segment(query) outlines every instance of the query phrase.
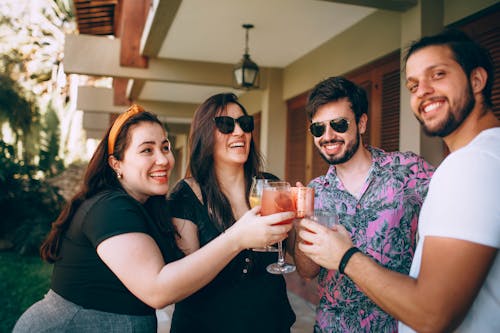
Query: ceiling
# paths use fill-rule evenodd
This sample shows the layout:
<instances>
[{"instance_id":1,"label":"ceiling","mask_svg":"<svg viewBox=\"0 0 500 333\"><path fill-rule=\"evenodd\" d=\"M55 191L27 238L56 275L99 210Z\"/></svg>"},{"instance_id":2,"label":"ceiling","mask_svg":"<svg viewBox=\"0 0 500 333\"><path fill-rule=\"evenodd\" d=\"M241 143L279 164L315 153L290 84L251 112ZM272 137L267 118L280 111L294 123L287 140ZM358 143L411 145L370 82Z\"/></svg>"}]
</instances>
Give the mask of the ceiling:
<instances>
[{"instance_id":1,"label":"ceiling","mask_svg":"<svg viewBox=\"0 0 500 333\"><path fill-rule=\"evenodd\" d=\"M153 23L148 33L152 34L163 29L164 33L150 57L183 60L235 64L242 58L245 46L245 31L241 25L245 23L252 23L255 27L249 31L249 53L253 61L261 67L271 67L284 68L372 13L378 9L405 10L414 5L417 0L353 0L349 1L303 0L181 0L165 16L165 22ZM228 87L155 81L147 81L143 85L138 96L140 100L199 103L212 94L228 90ZM98 24L109 24L106 15L112 18L117 15L108 6L119 6L120 0L74 0L80 33L99 34L103 29ZM165 7L168 0L152 0L152 8ZM94 23L94 30L89 28L89 21Z\"/></svg>"}]
</instances>

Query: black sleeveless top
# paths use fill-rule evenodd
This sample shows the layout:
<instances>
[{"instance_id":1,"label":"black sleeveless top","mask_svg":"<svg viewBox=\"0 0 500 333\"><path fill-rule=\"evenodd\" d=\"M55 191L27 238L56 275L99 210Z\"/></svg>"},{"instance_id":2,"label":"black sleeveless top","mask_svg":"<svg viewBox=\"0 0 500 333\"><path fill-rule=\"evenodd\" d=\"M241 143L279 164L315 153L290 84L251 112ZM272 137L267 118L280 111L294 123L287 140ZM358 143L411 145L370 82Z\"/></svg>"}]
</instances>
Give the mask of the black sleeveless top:
<instances>
[{"instance_id":1,"label":"black sleeveless top","mask_svg":"<svg viewBox=\"0 0 500 333\"><path fill-rule=\"evenodd\" d=\"M277 253L256 252L245 250L238 254L217 276L213 281L196 293L176 304L171 325L171 333L213 332L222 333L226 332L251 333L275 333L290 332L290 328L295 321L295 315L288 300L284 278L280 275L274 275L266 272L266 266L277 260ZM197 225L200 247L205 245L220 234L213 222L209 218L207 207L200 202L191 188L185 181L180 181L173 190L169 198L169 208L173 217L189 220Z\"/></svg>"}]
</instances>

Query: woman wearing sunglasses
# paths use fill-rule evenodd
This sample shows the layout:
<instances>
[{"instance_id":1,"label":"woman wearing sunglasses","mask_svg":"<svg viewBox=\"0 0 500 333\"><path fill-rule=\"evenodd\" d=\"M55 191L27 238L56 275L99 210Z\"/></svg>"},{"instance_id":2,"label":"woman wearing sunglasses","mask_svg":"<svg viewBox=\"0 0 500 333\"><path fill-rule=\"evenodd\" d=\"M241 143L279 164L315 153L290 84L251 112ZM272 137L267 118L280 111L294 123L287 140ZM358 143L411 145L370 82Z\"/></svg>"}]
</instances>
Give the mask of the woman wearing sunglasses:
<instances>
[{"instance_id":1,"label":"woman wearing sunglasses","mask_svg":"<svg viewBox=\"0 0 500 333\"><path fill-rule=\"evenodd\" d=\"M190 151L188 177L178 183L169 198L169 203L174 217L173 221L180 235L178 245L186 255L196 251L232 226L240 223L240 219L249 209L248 198L252 177L257 175L261 166L261 160L256 150L252 136L254 126L253 119L239 102L234 94L227 93L215 95L209 98L196 110L191 127L189 147ZM270 263L276 261L276 253L254 252L247 249L239 253L212 282L198 292L175 305L171 328L172 333L208 332L271 333L289 332L296 318L287 298L285 282L282 276L267 273L265 267Z\"/></svg>"}]
</instances>

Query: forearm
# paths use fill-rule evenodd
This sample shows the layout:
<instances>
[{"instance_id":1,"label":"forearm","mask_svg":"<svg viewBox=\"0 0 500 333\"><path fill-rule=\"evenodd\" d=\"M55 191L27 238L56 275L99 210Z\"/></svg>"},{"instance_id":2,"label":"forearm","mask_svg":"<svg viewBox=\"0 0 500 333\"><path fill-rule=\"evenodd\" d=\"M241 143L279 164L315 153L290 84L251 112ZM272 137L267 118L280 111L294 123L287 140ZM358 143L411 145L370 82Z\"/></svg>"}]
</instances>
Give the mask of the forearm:
<instances>
[{"instance_id":1,"label":"forearm","mask_svg":"<svg viewBox=\"0 0 500 333\"><path fill-rule=\"evenodd\" d=\"M297 271L301 277L308 279L314 278L318 275L320 270L320 266L310 259L296 246L294 248L294 259Z\"/></svg>"},{"instance_id":2,"label":"forearm","mask_svg":"<svg viewBox=\"0 0 500 333\"><path fill-rule=\"evenodd\" d=\"M443 327L446 316L435 306L439 307L439 302L432 304L434 297L427 297L428 294L418 285L418 281L407 275L392 271L383 267L367 256L361 253L356 253L351 258L345 268L344 273L371 299L385 311L404 323L420 332L426 332L441 331L435 327Z\"/></svg>"},{"instance_id":3,"label":"forearm","mask_svg":"<svg viewBox=\"0 0 500 333\"><path fill-rule=\"evenodd\" d=\"M158 284L162 290L172 290L169 294L162 293L165 297L161 297L161 291L158 295L160 296L158 302L155 307L160 308L183 299L203 287L216 277L219 272L242 250L229 229L225 232L198 250L187 256L174 262L168 264L162 268L158 276Z\"/></svg>"},{"instance_id":4,"label":"forearm","mask_svg":"<svg viewBox=\"0 0 500 333\"><path fill-rule=\"evenodd\" d=\"M114 236L102 242L97 249L99 256L130 291L145 303L154 308L162 308L167 305L178 301L188 296L204 286L214 278L242 249L237 235L231 228L195 252L181 259L166 265L158 247L151 237L143 233L131 233Z\"/></svg>"}]
</instances>

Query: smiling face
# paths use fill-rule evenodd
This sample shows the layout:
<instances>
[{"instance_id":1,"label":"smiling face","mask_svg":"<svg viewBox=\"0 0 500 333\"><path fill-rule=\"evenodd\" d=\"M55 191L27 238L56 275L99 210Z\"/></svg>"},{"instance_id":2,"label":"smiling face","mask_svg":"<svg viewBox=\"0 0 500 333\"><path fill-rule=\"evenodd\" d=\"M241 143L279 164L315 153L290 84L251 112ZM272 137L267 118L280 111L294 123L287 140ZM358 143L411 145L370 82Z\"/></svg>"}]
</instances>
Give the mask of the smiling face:
<instances>
[{"instance_id":1,"label":"smiling face","mask_svg":"<svg viewBox=\"0 0 500 333\"><path fill-rule=\"evenodd\" d=\"M358 151L360 144L360 135L364 133L366 129L366 120L367 118L365 114L361 116L358 124L356 124L355 115L351 108L351 104L347 98L344 98L325 104L319 107L312 118L312 122L325 122L325 131L321 137L314 137L314 142L324 160L330 164L341 164L346 162L351 159L354 154ZM343 118L349 121L349 127L345 133L339 133L334 131L329 124L329 120Z\"/></svg>"},{"instance_id":2,"label":"smiling face","mask_svg":"<svg viewBox=\"0 0 500 333\"><path fill-rule=\"evenodd\" d=\"M407 87L411 95L411 108L427 134L435 136L445 137L458 128L463 121L471 112L475 105L475 101L470 82L460 65L456 62L450 49L446 46L428 46L417 51L410 56L406 64Z\"/></svg>"},{"instance_id":3,"label":"smiling face","mask_svg":"<svg viewBox=\"0 0 500 333\"><path fill-rule=\"evenodd\" d=\"M164 128L159 124L151 122L140 122L129 129L129 141L124 153L123 160L119 161L113 156L110 157L110 166L118 173L122 175L120 181L126 192L140 202L144 203L150 196L161 195L165 195L168 190L168 180L175 163L174 157L170 150L170 144L167 138Z\"/></svg>"},{"instance_id":4,"label":"smiling face","mask_svg":"<svg viewBox=\"0 0 500 333\"><path fill-rule=\"evenodd\" d=\"M239 124L235 122L235 127L233 132L228 134L222 134L219 130L215 129L214 151L213 149L214 163L217 165L224 163L242 165L247 161L250 150L251 133L245 133L241 128ZM216 116L224 115L236 119L244 115L244 113L238 105L234 103L229 103L223 112L221 112Z\"/></svg>"}]
</instances>

